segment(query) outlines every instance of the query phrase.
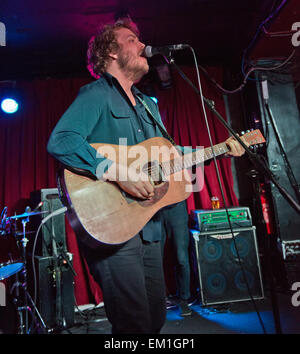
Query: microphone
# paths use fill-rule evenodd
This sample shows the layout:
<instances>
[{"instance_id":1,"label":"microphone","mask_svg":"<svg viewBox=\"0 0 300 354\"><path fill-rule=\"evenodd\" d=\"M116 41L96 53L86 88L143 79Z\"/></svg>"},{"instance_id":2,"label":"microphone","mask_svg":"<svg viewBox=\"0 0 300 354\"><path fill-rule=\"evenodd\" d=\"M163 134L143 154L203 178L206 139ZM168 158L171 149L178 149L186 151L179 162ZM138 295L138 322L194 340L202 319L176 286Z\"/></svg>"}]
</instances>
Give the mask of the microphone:
<instances>
[{"instance_id":1,"label":"microphone","mask_svg":"<svg viewBox=\"0 0 300 354\"><path fill-rule=\"evenodd\" d=\"M169 46L156 47L146 46L144 50L144 55L149 58L155 55L160 54L167 55L171 52L174 51L181 50L191 47L187 44L179 44L175 45L167 45Z\"/></svg>"}]
</instances>

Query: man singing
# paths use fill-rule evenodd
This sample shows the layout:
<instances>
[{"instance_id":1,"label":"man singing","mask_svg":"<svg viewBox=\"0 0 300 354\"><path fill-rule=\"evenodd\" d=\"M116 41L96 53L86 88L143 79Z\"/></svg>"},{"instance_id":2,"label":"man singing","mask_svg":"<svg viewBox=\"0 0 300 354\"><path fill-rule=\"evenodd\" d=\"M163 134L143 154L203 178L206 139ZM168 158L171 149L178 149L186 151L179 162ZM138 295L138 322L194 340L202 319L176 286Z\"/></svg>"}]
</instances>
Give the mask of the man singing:
<instances>
[{"instance_id":1,"label":"man singing","mask_svg":"<svg viewBox=\"0 0 300 354\"><path fill-rule=\"evenodd\" d=\"M48 144L48 152L65 165L89 171L97 178L111 181L117 184L120 188L134 197L142 199L151 199L154 194L154 187L149 180L142 178L138 179L134 178L118 178L122 173L122 167L109 160L106 171L99 173L98 165L105 160L105 156L98 156L96 150L89 145L96 142L114 144L119 144L119 138L126 138L127 145L134 145L153 137L161 137L162 133L150 117L143 103L144 101L155 118L162 126L161 118L156 104L134 86L149 70L147 61L143 54L145 45L140 42L137 26L127 18L106 26L89 42L88 57L88 67L93 74L99 76L97 80L81 88L79 94L61 118L51 134ZM159 333L165 321L166 313L164 280L160 245L161 233L159 211L144 227L138 234L123 244L115 246L106 246L96 251L88 248L79 241L79 245L88 263L91 273L102 289L104 303L107 316L112 325L112 333L122 334L129 333ZM230 138L226 141L230 149L230 155L239 156L245 151L234 139Z\"/></svg>"}]
</instances>

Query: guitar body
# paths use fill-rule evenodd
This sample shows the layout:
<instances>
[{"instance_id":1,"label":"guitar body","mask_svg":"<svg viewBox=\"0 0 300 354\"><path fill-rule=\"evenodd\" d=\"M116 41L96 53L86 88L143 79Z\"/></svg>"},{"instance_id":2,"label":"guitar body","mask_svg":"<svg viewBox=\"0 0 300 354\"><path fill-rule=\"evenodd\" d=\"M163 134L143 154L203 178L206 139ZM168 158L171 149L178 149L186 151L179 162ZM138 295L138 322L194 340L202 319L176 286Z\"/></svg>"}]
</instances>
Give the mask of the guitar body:
<instances>
[{"instance_id":1,"label":"guitar body","mask_svg":"<svg viewBox=\"0 0 300 354\"><path fill-rule=\"evenodd\" d=\"M155 196L150 200L143 200L132 197L121 190L116 183L93 179L64 169L59 176L58 184L63 203L68 207L67 215L72 226L78 237L90 247L94 248L102 244L120 244L126 242L138 233L157 211L166 206L185 200L190 194L187 187L191 182L189 172L184 169L164 177L163 181L155 181L154 190ZM135 166L139 169L145 166L152 166L153 162L163 163L181 156L173 145L166 138L155 137L133 146L123 146L104 144L91 144L98 152L117 163L124 164L124 159L128 167ZM109 155L107 151L115 151Z\"/></svg>"},{"instance_id":2,"label":"guitar body","mask_svg":"<svg viewBox=\"0 0 300 354\"><path fill-rule=\"evenodd\" d=\"M106 158L140 173L141 171L146 178L153 182L155 195L149 200L145 200L134 198L120 189L116 183L98 180L93 176L82 175L82 171L74 169L63 169L58 176L58 186L62 202L67 208L67 215L72 226L77 235L84 243L93 248L106 244L111 245L124 243L137 234L152 217L156 212L164 207L187 199L191 192L191 176L185 167L189 167L223 154L229 151L225 142L213 146L213 153L211 148L204 148L204 155L201 150L186 154L182 157L178 151L167 139L160 137L154 137L134 146L103 144L91 144L100 154ZM250 146L260 144L266 141L258 129L245 134L242 139Z\"/></svg>"}]
</instances>

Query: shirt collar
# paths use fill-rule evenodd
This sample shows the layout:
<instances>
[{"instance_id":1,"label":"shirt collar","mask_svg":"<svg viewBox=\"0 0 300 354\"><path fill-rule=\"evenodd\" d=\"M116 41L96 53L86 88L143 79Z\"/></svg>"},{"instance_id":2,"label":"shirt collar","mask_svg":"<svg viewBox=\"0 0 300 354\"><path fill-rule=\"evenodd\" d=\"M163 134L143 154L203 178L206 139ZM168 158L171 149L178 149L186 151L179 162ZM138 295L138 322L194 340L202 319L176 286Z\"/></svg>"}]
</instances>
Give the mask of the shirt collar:
<instances>
[{"instance_id":1,"label":"shirt collar","mask_svg":"<svg viewBox=\"0 0 300 354\"><path fill-rule=\"evenodd\" d=\"M103 75L103 76L107 81L110 86L116 86L116 85L120 86L119 81L113 76L107 72L106 71ZM137 87L133 85L132 88L132 93L141 97L142 98L143 98L143 94L142 93Z\"/></svg>"},{"instance_id":2,"label":"shirt collar","mask_svg":"<svg viewBox=\"0 0 300 354\"><path fill-rule=\"evenodd\" d=\"M115 80L117 81L112 75L107 72L103 73L102 77L104 77L110 86L113 86L115 84L114 81Z\"/></svg>"}]
</instances>

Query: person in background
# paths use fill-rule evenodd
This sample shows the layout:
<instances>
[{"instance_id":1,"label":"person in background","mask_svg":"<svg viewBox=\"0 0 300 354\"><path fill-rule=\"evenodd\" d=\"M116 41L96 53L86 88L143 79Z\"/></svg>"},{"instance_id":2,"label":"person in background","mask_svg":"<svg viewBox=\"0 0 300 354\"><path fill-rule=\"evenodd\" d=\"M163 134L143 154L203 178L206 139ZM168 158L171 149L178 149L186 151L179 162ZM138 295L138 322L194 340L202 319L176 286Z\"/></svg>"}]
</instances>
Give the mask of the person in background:
<instances>
[{"instance_id":1,"label":"person in background","mask_svg":"<svg viewBox=\"0 0 300 354\"><path fill-rule=\"evenodd\" d=\"M178 304L181 316L188 316L192 314L188 301L191 297L190 292L190 273L189 250L189 244L190 238L188 224L188 215L186 202L184 201L162 209L161 211L162 229L162 238L161 242L162 252L162 256L164 256L166 238L167 240L168 238L170 247L169 249L175 256L175 276L177 292L177 297L180 299Z\"/></svg>"}]
</instances>

